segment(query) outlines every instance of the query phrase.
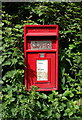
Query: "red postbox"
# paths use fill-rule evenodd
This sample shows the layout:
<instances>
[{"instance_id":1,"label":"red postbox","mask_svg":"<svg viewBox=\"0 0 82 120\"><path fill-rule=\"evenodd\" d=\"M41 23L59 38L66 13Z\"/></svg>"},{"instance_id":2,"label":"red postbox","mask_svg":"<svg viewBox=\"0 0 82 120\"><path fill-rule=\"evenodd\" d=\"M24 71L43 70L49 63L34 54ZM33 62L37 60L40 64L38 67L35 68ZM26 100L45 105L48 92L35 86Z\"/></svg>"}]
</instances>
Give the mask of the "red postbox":
<instances>
[{"instance_id":1,"label":"red postbox","mask_svg":"<svg viewBox=\"0 0 82 120\"><path fill-rule=\"evenodd\" d=\"M27 90L31 90L31 86L33 85L38 87L40 88L39 91L46 91L57 90L58 88L58 25L25 25L24 28L24 55L26 68L25 66L25 74L24 83L27 89Z\"/></svg>"}]
</instances>

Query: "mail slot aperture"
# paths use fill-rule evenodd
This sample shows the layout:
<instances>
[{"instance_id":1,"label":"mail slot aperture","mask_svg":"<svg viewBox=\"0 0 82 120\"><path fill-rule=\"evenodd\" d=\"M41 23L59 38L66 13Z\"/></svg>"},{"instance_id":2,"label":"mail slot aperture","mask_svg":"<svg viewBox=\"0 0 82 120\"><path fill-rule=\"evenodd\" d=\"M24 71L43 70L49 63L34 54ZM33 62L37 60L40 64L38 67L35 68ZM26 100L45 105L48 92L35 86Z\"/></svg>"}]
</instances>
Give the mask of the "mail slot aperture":
<instances>
[{"instance_id":1,"label":"mail slot aperture","mask_svg":"<svg viewBox=\"0 0 82 120\"><path fill-rule=\"evenodd\" d=\"M52 49L52 41L31 41L31 45L30 43L31 47L31 49L37 50L48 49Z\"/></svg>"}]
</instances>

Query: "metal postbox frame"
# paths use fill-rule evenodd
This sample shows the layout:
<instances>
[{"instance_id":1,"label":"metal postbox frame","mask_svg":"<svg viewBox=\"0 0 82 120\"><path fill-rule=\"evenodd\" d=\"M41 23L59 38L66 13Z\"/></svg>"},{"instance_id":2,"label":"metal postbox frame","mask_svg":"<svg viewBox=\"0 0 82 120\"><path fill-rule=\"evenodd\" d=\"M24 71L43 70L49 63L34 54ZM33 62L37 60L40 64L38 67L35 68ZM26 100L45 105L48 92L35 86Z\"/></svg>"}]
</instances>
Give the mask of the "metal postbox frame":
<instances>
[{"instance_id":1,"label":"metal postbox frame","mask_svg":"<svg viewBox=\"0 0 82 120\"><path fill-rule=\"evenodd\" d=\"M49 72L47 73L49 73L48 77L48 81L46 81L42 80L41 82L39 81L33 80L35 81L30 81L31 86L32 85L37 85L38 87L38 84L41 84L41 87L43 84L44 88L41 88L37 91L47 91L58 90L58 25L25 25L24 28L24 62L26 67L24 69L24 85L26 86L26 90L28 91L32 89L30 87L29 89L29 84L28 84L29 82L27 74L29 70L28 67L28 63L27 63L29 58L28 57L27 55L33 53L37 53L39 54L39 58L36 57L35 62L36 65L36 61L39 60L47 60L49 61L48 64L48 68ZM54 45L53 41L57 42L55 44L55 48L53 49L28 49L27 46L27 44L29 48L30 46L30 44L34 43L32 42L33 43L28 43L28 38L31 37L44 37L44 36L48 38L49 37L53 37L53 36L57 38L54 40L52 40L53 45L54 47ZM53 67L51 68L50 63L50 59L49 57L47 58L45 54L46 53L55 53L55 57L56 58L52 59L52 61L55 59L54 64L55 62L55 66L52 65ZM53 80L50 88L50 85L48 89L48 87L46 88L50 82L50 78L51 80L50 76L51 70L52 69L53 72L54 70L54 66L55 68L55 73L54 71L53 77L55 74L55 80ZM40 54L40 53L44 53L45 57L42 57L41 59ZM34 66L36 67L35 64ZM36 71L36 68L35 69ZM54 82L55 81L55 84ZM35 83L32 83L33 82Z\"/></svg>"}]
</instances>

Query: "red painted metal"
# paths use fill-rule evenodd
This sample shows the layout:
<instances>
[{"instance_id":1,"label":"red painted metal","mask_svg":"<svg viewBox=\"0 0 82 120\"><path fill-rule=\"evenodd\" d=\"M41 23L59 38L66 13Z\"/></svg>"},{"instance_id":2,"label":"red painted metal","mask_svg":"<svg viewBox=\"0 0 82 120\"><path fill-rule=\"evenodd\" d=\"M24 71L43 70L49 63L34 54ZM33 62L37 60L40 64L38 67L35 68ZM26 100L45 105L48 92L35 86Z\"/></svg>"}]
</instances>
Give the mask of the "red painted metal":
<instances>
[{"instance_id":1,"label":"red painted metal","mask_svg":"<svg viewBox=\"0 0 82 120\"><path fill-rule=\"evenodd\" d=\"M25 70L25 72L24 83L26 87L26 90L31 90L31 86L34 85L39 87L40 89L37 91L45 91L58 90L58 25L25 25L24 28L24 53L25 67L26 65ZM38 64L42 64L40 63L36 63L39 61L45 63L46 60L46 64L47 66L42 70L47 69L48 73L45 78L47 79L42 80L38 80L38 72L37 72L39 68L38 69ZM32 41L37 42L39 45L40 44L44 41L47 41L47 44L49 40L51 44L51 48L50 49L46 49L42 49L47 46L43 46L41 47L44 47L40 49L40 45L38 50L36 45L36 49L32 49L31 47ZM41 58L41 53L43 53L43 55ZM39 40L41 42L39 43L38 43ZM46 43L42 44L43 45ZM45 74L44 75L45 77Z\"/></svg>"},{"instance_id":2,"label":"red painted metal","mask_svg":"<svg viewBox=\"0 0 82 120\"><path fill-rule=\"evenodd\" d=\"M45 33L27 33L26 36L56 36L56 33L47 32Z\"/></svg>"}]
</instances>

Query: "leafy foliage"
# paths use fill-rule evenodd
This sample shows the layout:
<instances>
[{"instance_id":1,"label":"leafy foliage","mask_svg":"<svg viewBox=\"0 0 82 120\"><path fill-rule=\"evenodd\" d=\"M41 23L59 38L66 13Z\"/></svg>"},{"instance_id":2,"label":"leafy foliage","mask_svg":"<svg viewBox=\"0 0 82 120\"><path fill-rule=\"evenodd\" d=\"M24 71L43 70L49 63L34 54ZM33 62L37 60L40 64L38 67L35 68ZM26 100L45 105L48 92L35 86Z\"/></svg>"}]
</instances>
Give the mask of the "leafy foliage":
<instances>
[{"instance_id":1,"label":"leafy foliage","mask_svg":"<svg viewBox=\"0 0 82 120\"><path fill-rule=\"evenodd\" d=\"M81 22L82 16L82 2L80 3L69 3L41 2L40 3L36 2L34 3L3 3L2 20L3 31L2 42L3 45L2 50L3 52L2 57L3 77L3 81L0 81L1 84L3 84L3 90L2 88L3 95L0 99L2 99L3 102L2 107L2 116L3 120L11 119L12 120L16 119L19 120L26 120L24 119L33 120L31 119L38 120L52 120L56 120L60 119L63 120L76 119L81 118L82 109L78 102L82 94L80 90L82 85L82 48L81 50L82 42L82 20ZM36 91L34 90L39 89L34 86L33 86L31 91L27 92L26 90L25 92L25 87L23 86L24 70L23 46L23 26L26 24L58 24L59 26L59 89L58 91L46 92L34 92Z\"/></svg>"}]
</instances>

